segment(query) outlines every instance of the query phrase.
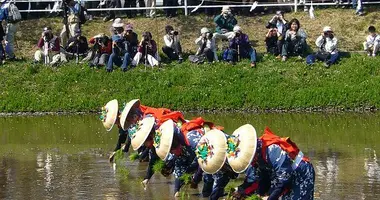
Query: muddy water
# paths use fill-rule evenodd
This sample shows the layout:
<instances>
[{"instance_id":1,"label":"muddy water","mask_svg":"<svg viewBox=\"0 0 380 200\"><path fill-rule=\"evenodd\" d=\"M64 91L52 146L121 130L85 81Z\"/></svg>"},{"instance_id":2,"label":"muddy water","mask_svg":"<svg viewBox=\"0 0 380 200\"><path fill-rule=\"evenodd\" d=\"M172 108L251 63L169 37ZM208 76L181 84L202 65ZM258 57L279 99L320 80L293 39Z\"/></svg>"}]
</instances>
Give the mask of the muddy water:
<instances>
[{"instance_id":1,"label":"muddy water","mask_svg":"<svg viewBox=\"0 0 380 200\"><path fill-rule=\"evenodd\" d=\"M0 117L0 199L158 199L173 199L173 178L165 178L158 174L154 175L149 188L145 191L140 184L145 173L146 163L128 162L124 165L131 173L127 176L114 170L107 160L109 152L113 150L117 139L117 130L115 129L108 133L103 128L96 115L81 116L4 117ZM359 114L348 113L344 114L243 114L202 115L207 119L211 120L225 127L226 131L231 132L239 126L246 123L252 123L260 134L266 125L270 126L273 131L279 135L290 136L311 159L316 171L316 199L380 199L380 163L377 156L380 151L380 114ZM188 189L189 199L200 199L195 195L200 191Z\"/></svg>"}]
</instances>

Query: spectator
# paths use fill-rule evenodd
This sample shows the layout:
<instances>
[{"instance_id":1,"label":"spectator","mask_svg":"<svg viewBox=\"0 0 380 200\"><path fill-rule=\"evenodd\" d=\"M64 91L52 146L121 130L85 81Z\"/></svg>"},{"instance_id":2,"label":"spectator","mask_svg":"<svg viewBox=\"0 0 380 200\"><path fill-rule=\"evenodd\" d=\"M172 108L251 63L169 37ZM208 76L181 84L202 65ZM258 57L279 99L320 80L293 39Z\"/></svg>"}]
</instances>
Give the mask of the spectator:
<instances>
[{"instance_id":1,"label":"spectator","mask_svg":"<svg viewBox=\"0 0 380 200\"><path fill-rule=\"evenodd\" d=\"M89 57L90 63L89 62L90 67L97 67L101 66L106 65L107 62L112 52L112 41L108 37L103 34L100 34L93 37L89 40L89 43L93 45L93 46L89 54L93 54Z\"/></svg>"},{"instance_id":2,"label":"spectator","mask_svg":"<svg viewBox=\"0 0 380 200\"><path fill-rule=\"evenodd\" d=\"M111 36L119 34L119 35L124 32L124 24L122 20L123 19L117 18L116 18L113 23L110 29Z\"/></svg>"},{"instance_id":3,"label":"spectator","mask_svg":"<svg viewBox=\"0 0 380 200\"><path fill-rule=\"evenodd\" d=\"M46 64L57 65L60 60L61 56L60 55L60 42L57 36L54 36L54 35L51 28L49 27L44 27L42 35L38 42L37 47L39 48L35 53L34 55L35 63L40 62L44 55L45 59L49 61L48 63L44 63ZM50 58L52 58L52 60L50 63Z\"/></svg>"},{"instance_id":4,"label":"spectator","mask_svg":"<svg viewBox=\"0 0 380 200\"><path fill-rule=\"evenodd\" d=\"M134 31L133 33L133 28L132 24L128 24L127 23L126 28L124 35L124 39L128 42L128 53L129 53L131 58L132 58L136 55L138 47L138 36Z\"/></svg>"},{"instance_id":5,"label":"spectator","mask_svg":"<svg viewBox=\"0 0 380 200\"><path fill-rule=\"evenodd\" d=\"M68 39L71 37L73 37L75 34L75 30L81 29L80 28L80 17L81 7L79 3L77 3L73 0L64 0L64 3L67 3L68 9L69 9L67 21L64 21L64 25L60 35L61 40L61 44L66 44ZM66 25L67 23L67 27L69 30L66 30Z\"/></svg>"},{"instance_id":6,"label":"spectator","mask_svg":"<svg viewBox=\"0 0 380 200\"><path fill-rule=\"evenodd\" d=\"M352 0L352 5L354 10L355 8L355 14L361 16L364 14L363 11L362 0Z\"/></svg>"},{"instance_id":7,"label":"spectator","mask_svg":"<svg viewBox=\"0 0 380 200\"><path fill-rule=\"evenodd\" d=\"M300 29L300 24L298 20L297 19L292 19L289 23L290 25L290 29L286 31L284 45L283 43L282 52L282 61L286 61L289 55L290 56L297 56L301 59L301 56L305 54L307 45L306 40L307 36L305 32L301 27Z\"/></svg>"},{"instance_id":8,"label":"spectator","mask_svg":"<svg viewBox=\"0 0 380 200\"><path fill-rule=\"evenodd\" d=\"M314 54L307 56L306 62L310 65L314 63L316 59L323 61L326 68L329 68L332 64L336 63L339 58L339 53L337 47L338 40L337 39L334 35L334 33L331 27L327 26L323 28L323 32L322 35L318 37L316 41L316 45L319 49L319 51L315 54Z\"/></svg>"},{"instance_id":9,"label":"spectator","mask_svg":"<svg viewBox=\"0 0 380 200\"><path fill-rule=\"evenodd\" d=\"M177 10L175 9L164 9L164 10L166 17L170 18L173 17L177 16ZM178 0L163 0L163 5L166 6L179 6L178 4Z\"/></svg>"},{"instance_id":10,"label":"spectator","mask_svg":"<svg viewBox=\"0 0 380 200\"><path fill-rule=\"evenodd\" d=\"M227 6L223 6L221 14L217 16L214 19L215 24L216 22L216 33L214 33L214 37L218 40L219 39L226 40L234 35L233 29L236 24L237 24L237 20L235 18L232 14L230 8Z\"/></svg>"},{"instance_id":11,"label":"spectator","mask_svg":"<svg viewBox=\"0 0 380 200\"><path fill-rule=\"evenodd\" d=\"M167 55L170 60L178 60L179 64L180 63L183 61L182 54L182 50L180 42L179 33L178 31L174 31L174 29L172 26L168 25L165 27L166 35L164 36L164 40L165 46L162 47L162 51Z\"/></svg>"},{"instance_id":12,"label":"spectator","mask_svg":"<svg viewBox=\"0 0 380 200\"><path fill-rule=\"evenodd\" d=\"M109 1L105 1L109 4L107 4L107 8L119 8L121 7L121 3L120 0L111 0ZM109 11L107 11L107 17L106 15L103 19L103 21L107 22L106 21L114 20L116 16L115 13L115 11L111 10Z\"/></svg>"},{"instance_id":13,"label":"spectator","mask_svg":"<svg viewBox=\"0 0 380 200\"><path fill-rule=\"evenodd\" d=\"M126 40L120 35L113 35L112 38L112 44L113 48L112 49L112 53L109 58L107 65L107 69L106 67L107 72L112 72L113 70L113 64L114 64L120 67L123 72L125 72L128 70L128 66L130 61L130 55L128 52L128 44Z\"/></svg>"},{"instance_id":14,"label":"spectator","mask_svg":"<svg viewBox=\"0 0 380 200\"><path fill-rule=\"evenodd\" d=\"M235 33L233 37L229 39L229 47L225 52L224 60L225 60L234 64L236 62L241 60L241 58L250 58L250 62L251 62L250 66L253 68L256 67L256 50L252 48L249 39L248 35L244 34L242 31L240 26L235 26L233 29L234 33Z\"/></svg>"},{"instance_id":15,"label":"spectator","mask_svg":"<svg viewBox=\"0 0 380 200\"><path fill-rule=\"evenodd\" d=\"M143 58L145 62L146 65L147 61L152 67L154 66L158 66L159 64L159 59L157 50L157 46L156 42L152 39L152 36L150 32L144 32L142 36L142 39L139 45L138 50L138 51L134 57L132 62L132 66L135 66L140 63L141 58Z\"/></svg>"},{"instance_id":16,"label":"spectator","mask_svg":"<svg viewBox=\"0 0 380 200\"><path fill-rule=\"evenodd\" d=\"M215 40L210 32L208 28L205 27L201 29L201 36L195 40L195 42L199 47L196 54L194 55L189 56L189 60L194 63L203 63L206 58L209 63L210 63L214 61L218 61L218 58L216 54L216 49Z\"/></svg>"},{"instance_id":17,"label":"spectator","mask_svg":"<svg viewBox=\"0 0 380 200\"><path fill-rule=\"evenodd\" d=\"M7 19L8 11L5 7L4 9L5 1L7 0L1 0L0 3L1 3L0 12L0 65L3 64L4 60L5 60L4 53L4 49L2 44L4 36L6 35L2 26L2 22Z\"/></svg>"},{"instance_id":18,"label":"spectator","mask_svg":"<svg viewBox=\"0 0 380 200\"><path fill-rule=\"evenodd\" d=\"M284 15L283 11L277 11L275 16L273 16L271 20L267 23L266 28L273 31L275 27L276 31L277 38L276 42L277 44L277 48L272 48L272 50L278 49L277 50L277 51L271 53L277 56L278 55L281 53L284 41L284 37L288 28L288 24L284 17ZM274 41L272 40L276 37L270 37L272 41L273 43ZM273 36L275 35L273 34L269 34ZM278 50L278 54L277 52Z\"/></svg>"},{"instance_id":19,"label":"spectator","mask_svg":"<svg viewBox=\"0 0 380 200\"><path fill-rule=\"evenodd\" d=\"M370 26L368 29L369 34L367 37L366 42L363 43L364 49L366 51L367 51L368 56L372 56L375 57L378 50L379 50L380 44L380 36L376 34L376 30L374 26Z\"/></svg>"},{"instance_id":20,"label":"spectator","mask_svg":"<svg viewBox=\"0 0 380 200\"><path fill-rule=\"evenodd\" d=\"M125 0L124 7L125 8L136 8L137 6L137 1L135 0ZM127 17L130 18L136 17L136 10L127 10L126 13L127 13Z\"/></svg>"},{"instance_id":21,"label":"spectator","mask_svg":"<svg viewBox=\"0 0 380 200\"><path fill-rule=\"evenodd\" d=\"M18 21L22 20L21 19L21 14L14 9L18 8L16 7L14 2L6 2L6 0L1 0L1 6L0 21L6 21L6 27L5 32L6 34L4 40L5 38L4 44L5 42L5 51L8 56L9 60L15 60L16 58L14 53L15 33L16 35ZM8 15L11 14L11 16Z\"/></svg>"},{"instance_id":22,"label":"spectator","mask_svg":"<svg viewBox=\"0 0 380 200\"><path fill-rule=\"evenodd\" d=\"M81 31L82 30L78 29L74 31L76 32L75 33L74 37L70 38L65 48L66 52L74 54L83 54L87 53L88 49L88 45L86 37L85 37L81 35Z\"/></svg>"},{"instance_id":23,"label":"spectator","mask_svg":"<svg viewBox=\"0 0 380 200\"><path fill-rule=\"evenodd\" d=\"M152 18L154 17L156 13L155 9L147 9L146 12L146 17L148 18ZM146 7L151 7L155 8L156 6L156 0L146 0L145 3Z\"/></svg>"},{"instance_id":24,"label":"spectator","mask_svg":"<svg viewBox=\"0 0 380 200\"><path fill-rule=\"evenodd\" d=\"M279 45L280 41L279 40L281 39L281 35L276 27L271 27L273 28L269 28L268 32L266 35L265 41L266 45L267 53L272 54L276 56L279 56L281 53L282 45Z\"/></svg>"}]
</instances>

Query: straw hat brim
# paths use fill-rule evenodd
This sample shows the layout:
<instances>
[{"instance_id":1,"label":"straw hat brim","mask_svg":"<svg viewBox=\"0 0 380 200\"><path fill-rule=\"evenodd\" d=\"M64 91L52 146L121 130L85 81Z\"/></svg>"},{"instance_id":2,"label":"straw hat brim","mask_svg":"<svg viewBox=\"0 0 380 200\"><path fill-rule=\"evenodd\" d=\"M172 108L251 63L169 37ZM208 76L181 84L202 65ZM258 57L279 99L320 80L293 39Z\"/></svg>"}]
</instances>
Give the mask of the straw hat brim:
<instances>
[{"instance_id":1,"label":"straw hat brim","mask_svg":"<svg viewBox=\"0 0 380 200\"><path fill-rule=\"evenodd\" d=\"M136 132L134 133L130 133L131 139L131 144L134 151L135 149L135 151L141 147L144 143L148 137L152 130L154 126L155 122L155 118L153 117L146 117L138 122L136 125Z\"/></svg>"},{"instance_id":2,"label":"straw hat brim","mask_svg":"<svg viewBox=\"0 0 380 200\"><path fill-rule=\"evenodd\" d=\"M221 131L216 129L212 129L205 134L199 141L196 149L197 159L199 165L205 173L210 174L214 174L218 172L223 166L226 160L226 155L225 157L227 146L227 142L225 134ZM207 153L207 156L204 154Z\"/></svg>"},{"instance_id":3,"label":"straw hat brim","mask_svg":"<svg viewBox=\"0 0 380 200\"><path fill-rule=\"evenodd\" d=\"M257 134L255 128L249 124L245 124L234 131L227 141L227 146L228 146L226 154L227 159L229 164L233 170L237 173L242 173L248 168L252 161L254 157L256 151L257 141Z\"/></svg>"},{"instance_id":4,"label":"straw hat brim","mask_svg":"<svg viewBox=\"0 0 380 200\"><path fill-rule=\"evenodd\" d=\"M120 28L124 27L124 24L122 23L113 23L112 26L116 28Z\"/></svg>"},{"instance_id":5,"label":"straw hat brim","mask_svg":"<svg viewBox=\"0 0 380 200\"><path fill-rule=\"evenodd\" d=\"M102 113L101 117L103 118L102 120L103 126L107 129L105 130L110 131L113 127L117 119L118 115L118 101L116 99L109 101L102 109Z\"/></svg>"},{"instance_id":6,"label":"straw hat brim","mask_svg":"<svg viewBox=\"0 0 380 200\"><path fill-rule=\"evenodd\" d=\"M169 154L172 145L174 134L174 123L172 120L168 120L162 124L156 132L154 138L154 147L155 145L157 155L163 160L165 160Z\"/></svg>"},{"instance_id":7,"label":"straw hat brim","mask_svg":"<svg viewBox=\"0 0 380 200\"><path fill-rule=\"evenodd\" d=\"M138 108L140 105L140 101L139 99L136 99L129 101L125 106L120 116L120 124L123 130L126 130L128 127L126 122L127 122L126 120L129 114L133 107L134 108Z\"/></svg>"}]
</instances>

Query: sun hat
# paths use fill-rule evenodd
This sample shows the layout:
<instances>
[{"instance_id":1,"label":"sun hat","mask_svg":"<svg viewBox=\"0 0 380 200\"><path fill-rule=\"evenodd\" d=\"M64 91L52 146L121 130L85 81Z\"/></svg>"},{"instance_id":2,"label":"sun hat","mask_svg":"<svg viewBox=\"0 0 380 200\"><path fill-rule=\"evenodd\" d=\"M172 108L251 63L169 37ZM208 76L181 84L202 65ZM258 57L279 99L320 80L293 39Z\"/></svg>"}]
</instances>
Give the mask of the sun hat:
<instances>
[{"instance_id":1,"label":"sun hat","mask_svg":"<svg viewBox=\"0 0 380 200\"><path fill-rule=\"evenodd\" d=\"M138 122L134 128L128 130L128 133L131 139L131 144L134 151L135 149L135 151L141 147L144 143L150 134L152 130L154 127L155 122L155 118L153 117L146 117Z\"/></svg>"},{"instance_id":2,"label":"sun hat","mask_svg":"<svg viewBox=\"0 0 380 200\"><path fill-rule=\"evenodd\" d=\"M209 33L210 32L208 28L204 27L201 29L201 34Z\"/></svg>"},{"instance_id":3,"label":"sun hat","mask_svg":"<svg viewBox=\"0 0 380 200\"><path fill-rule=\"evenodd\" d=\"M172 145L174 133L174 129L175 123L171 120L166 120L155 132L154 139L153 137L154 142L153 146L156 148L156 152L159 157L163 160L165 160L168 156Z\"/></svg>"},{"instance_id":4,"label":"sun hat","mask_svg":"<svg viewBox=\"0 0 380 200\"><path fill-rule=\"evenodd\" d=\"M323 28L323 32L333 32L332 28L330 26L326 26Z\"/></svg>"},{"instance_id":5,"label":"sun hat","mask_svg":"<svg viewBox=\"0 0 380 200\"><path fill-rule=\"evenodd\" d=\"M140 100L139 99L135 99L130 101L129 101L124 107L122 112L120 116L120 123L121 127L123 130L127 130L129 127L127 125L127 120L126 120L128 116L131 112L133 110L137 108L139 108L140 104Z\"/></svg>"},{"instance_id":6,"label":"sun hat","mask_svg":"<svg viewBox=\"0 0 380 200\"><path fill-rule=\"evenodd\" d=\"M118 110L118 102L115 98L114 100L109 101L106 105L102 107L102 112L100 117L99 117L107 131L110 131L114 125L117 119L119 111Z\"/></svg>"},{"instance_id":7,"label":"sun hat","mask_svg":"<svg viewBox=\"0 0 380 200\"><path fill-rule=\"evenodd\" d=\"M235 32L241 32L241 27L237 25L235 27L234 25L233 32L237 33Z\"/></svg>"},{"instance_id":8,"label":"sun hat","mask_svg":"<svg viewBox=\"0 0 380 200\"><path fill-rule=\"evenodd\" d=\"M128 31L129 30L133 30L133 28L132 24L129 23L127 24L125 29Z\"/></svg>"},{"instance_id":9,"label":"sun hat","mask_svg":"<svg viewBox=\"0 0 380 200\"><path fill-rule=\"evenodd\" d=\"M124 26L124 23L123 23L121 18L116 18L113 23L112 26L116 28L120 28Z\"/></svg>"},{"instance_id":10,"label":"sun hat","mask_svg":"<svg viewBox=\"0 0 380 200\"><path fill-rule=\"evenodd\" d=\"M229 6L223 6L222 8L222 12L231 12L231 10Z\"/></svg>"},{"instance_id":11,"label":"sun hat","mask_svg":"<svg viewBox=\"0 0 380 200\"><path fill-rule=\"evenodd\" d=\"M209 174L213 174L219 171L223 166L226 160L226 156L227 142L225 134L221 131L217 129L212 129L205 134L199 141L195 151L199 165L205 173Z\"/></svg>"},{"instance_id":12,"label":"sun hat","mask_svg":"<svg viewBox=\"0 0 380 200\"><path fill-rule=\"evenodd\" d=\"M234 131L233 134L228 137L227 142L227 147L226 156L229 164L233 170L237 173L241 173L245 171L251 163L254 157L256 151L257 141L257 134L255 128L249 124L245 124Z\"/></svg>"}]
</instances>

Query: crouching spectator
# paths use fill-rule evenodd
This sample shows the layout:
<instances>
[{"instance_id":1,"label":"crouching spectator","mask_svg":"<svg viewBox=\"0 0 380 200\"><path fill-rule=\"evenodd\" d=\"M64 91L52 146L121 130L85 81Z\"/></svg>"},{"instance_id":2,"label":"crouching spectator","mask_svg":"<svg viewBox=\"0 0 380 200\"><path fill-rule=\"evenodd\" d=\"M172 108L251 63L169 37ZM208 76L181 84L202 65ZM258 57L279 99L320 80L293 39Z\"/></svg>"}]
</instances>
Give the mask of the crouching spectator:
<instances>
[{"instance_id":1,"label":"crouching spectator","mask_svg":"<svg viewBox=\"0 0 380 200\"><path fill-rule=\"evenodd\" d=\"M169 25L168 24L165 28L166 34L164 37L164 40L165 46L162 47L162 51L167 55L170 60L178 60L179 63L182 63L183 60L182 55L182 50L178 31L175 31L173 27Z\"/></svg>"},{"instance_id":2,"label":"crouching spectator","mask_svg":"<svg viewBox=\"0 0 380 200\"><path fill-rule=\"evenodd\" d=\"M375 57L378 50L379 50L380 44L379 45L380 40L380 36L376 34L376 30L374 26L370 26L368 29L369 34L367 37L366 42L363 43L364 49L366 51L368 56L372 56Z\"/></svg>"},{"instance_id":3,"label":"crouching spectator","mask_svg":"<svg viewBox=\"0 0 380 200\"><path fill-rule=\"evenodd\" d=\"M266 36L266 40L265 40L267 48L267 52L276 56L277 56L281 54L282 48L284 41L284 37L288 28L288 24L284 17L284 12L282 11L277 11L275 16L273 16L271 20L267 23L266 27L268 30L268 32Z\"/></svg>"},{"instance_id":4,"label":"crouching spectator","mask_svg":"<svg viewBox=\"0 0 380 200\"><path fill-rule=\"evenodd\" d=\"M125 72L128 70L128 66L130 61L130 55L128 52L128 42L120 35L113 35L112 38L112 53L108 59L107 68L106 67L107 72L112 72L113 70L113 64L114 64L120 67L123 72Z\"/></svg>"},{"instance_id":5,"label":"crouching spectator","mask_svg":"<svg viewBox=\"0 0 380 200\"><path fill-rule=\"evenodd\" d=\"M300 58L306 53L306 49L307 45L306 40L307 36L305 32L301 27L300 29L300 23L297 19L292 19L289 23L290 25L290 29L286 31L284 45L283 43L282 52L282 61L286 61L289 56L297 56Z\"/></svg>"},{"instance_id":6,"label":"crouching spectator","mask_svg":"<svg viewBox=\"0 0 380 200\"><path fill-rule=\"evenodd\" d=\"M201 29L201 36L196 39L195 43L199 46L196 54L195 55L191 55L189 56L189 60L194 63L203 63L206 58L208 62L211 63L214 61L218 61L218 56L217 58L216 50L215 39L213 38L213 34L211 33L210 32L208 28L205 27Z\"/></svg>"},{"instance_id":7,"label":"crouching spectator","mask_svg":"<svg viewBox=\"0 0 380 200\"><path fill-rule=\"evenodd\" d=\"M142 35L142 39L139 45L138 50L138 51L134 57L132 62L132 66L135 66L139 64L142 58L143 58L145 64L149 63L150 66L158 66L159 64L159 59L157 50L157 46L156 42L152 39L152 36L150 32L144 32Z\"/></svg>"},{"instance_id":8,"label":"crouching spectator","mask_svg":"<svg viewBox=\"0 0 380 200\"><path fill-rule=\"evenodd\" d=\"M313 64L315 61L317 59L324 62L325 67L328 68L333 64L336 63L339 58L339 53L337 47L338 41L336 37L335 37L331 27L327 26L323 28L323 32L321 36L318 37L316 41L316 45L319 49L319 51L315 54L314 54L307 56L306 61L309 65Z\"/></svg>"},{"instance_id":9,"label":"crouching spectator","mask_svg":"<svg viewBox=\"0 0 380 200\"><path fill-rule=\"evenodd\" d=\"M218 40L220 39L222 40L226 40L231 37L232 34L233 36L233 27L238 24L236 19L231 12L231 8L230 10L229 6L223 6L221 14L215 17L214 20L214 21L216 25L216 33L214 33L214 37Z\"/></svg>"},{"instance_id":10,"label":"crouching spectator","mask_svg":"<svg viewBox=\"0 0 380 200\"><path fill-rule=\"evenodd\" d=\"M249 41L249 39L248 35L244 34L242 31L240 26L236 26L233 28L234 34L234 35L229 41L229 48L224 52L223 57L224 60L233 63L237 62L241 60L241 58L249 58L251 63L250 65L252 68L257 66L256 65L256 53L255 49L253 49Z\"/></svg>"},{"instance_id":11,"label":"crouching spectator","mask_svg":"<svg viewBox=\"0 0 380 200\"><path fill-rule=\"evenodd\" d=\"M108 37L103 34L99 34L91 38L89 41L90 44L93 45L87 56L89 63L90 67L97 67L106 65L108 61L109 57L112 52L112 42Z\"/></svg>"},{"instance_id":12,"label":"crouching spectator","mask_svg":"<svg viewBox=\"0 0 380 200\"><path fill-rule=\"evenodd\" d=\"M60 53L60 45L59 38L53 34L52 29L49 27L45 27L43 30L42 35L37 44L37 46L39 49L35 52L34 57L34 62L37 63L41 61L44 56L45 62L45 64L57 65L61 58Z\"/></svg>"},{"instance_id":13,"label":"crouching spectator","mask_svg":"<svg viewBox=\"0 0 380 200\"><path fill-rule=\"evenodd\" d=\"M88 49L88 47L87 38L81 35L81 31L82 30L79 29L75 30L75 34L74 36L70 38L65 48L65 51L71 55L75 55L78 59L79 55L83 55L87 53Z\"/></svg>"},{"instance_id":14,"label":"crouching spectator","mask_svg":"<svg viewBox=\"0 0 380 200\"><path fill-rule=\"evenodd\" d=\"M132 58L136 55L138 47L138 37L137 33L133 32L133 28L132 24L127 24L126 27L124 34L124 38L128 43L128 53L129 53L131 58Z\"/></svg>"}]
</instances>

